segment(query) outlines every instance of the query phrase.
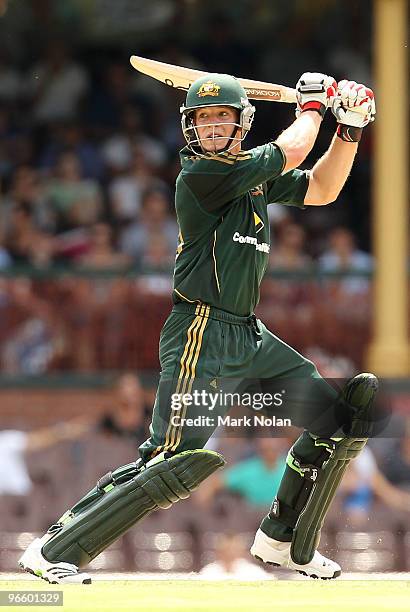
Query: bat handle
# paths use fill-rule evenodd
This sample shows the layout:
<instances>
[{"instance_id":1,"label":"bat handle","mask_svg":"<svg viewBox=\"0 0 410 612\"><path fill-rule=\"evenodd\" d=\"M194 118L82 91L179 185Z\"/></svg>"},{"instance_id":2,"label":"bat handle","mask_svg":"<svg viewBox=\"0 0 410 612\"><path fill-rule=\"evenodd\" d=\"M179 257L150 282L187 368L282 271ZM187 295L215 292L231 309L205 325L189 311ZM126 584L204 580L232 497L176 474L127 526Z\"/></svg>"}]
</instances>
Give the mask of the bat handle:
<instances>
[{"instance_id":1,"label":"bat handle","mask_svg":"<svg viewBox=\"0 0 410 612\"><path fill-rule=\"evenodd\" d=\"M343 117L344 109L342 105L341 100L339 96L335 96L332 102L333 110L335 114L338 121L341 121ZM367 104L362 106L349 109L351 111L359 114L366 115L369 111Z\"/></svg>"}]
</instances>

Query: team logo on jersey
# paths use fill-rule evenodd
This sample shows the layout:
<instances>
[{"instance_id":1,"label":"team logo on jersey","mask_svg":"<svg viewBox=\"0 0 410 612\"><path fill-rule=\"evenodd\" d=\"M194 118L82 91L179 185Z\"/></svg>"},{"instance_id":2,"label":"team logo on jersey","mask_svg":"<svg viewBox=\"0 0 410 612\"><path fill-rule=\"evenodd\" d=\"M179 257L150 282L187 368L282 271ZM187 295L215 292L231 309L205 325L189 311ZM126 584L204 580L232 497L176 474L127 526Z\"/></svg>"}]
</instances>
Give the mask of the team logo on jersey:
<instances>
[{"instance_id":1,"label":"team logo on jersey","mask_svg":"<svg viewBox=\"0 0 410 612\"><path fill-rule=\"evenodd\" d=\"M217 84L212 81L208 81L204 83L203 83L199 89L197 93L198 97L213 96L214 97L219 96L219 92L220 88Z\"/></svg>"},{"instance_id":2,"label":"team logo on jersey","mask_svg":"<svg viewBox=\"0 0 410 612\"><path fill-rule=\"evenodd\" d=\"M257 214L256 212L253 213L254 217L254 221L255 223L256 233L257 233L262 230L264 226L264 222L261 219Z\"/></svg>"}]
</instances>

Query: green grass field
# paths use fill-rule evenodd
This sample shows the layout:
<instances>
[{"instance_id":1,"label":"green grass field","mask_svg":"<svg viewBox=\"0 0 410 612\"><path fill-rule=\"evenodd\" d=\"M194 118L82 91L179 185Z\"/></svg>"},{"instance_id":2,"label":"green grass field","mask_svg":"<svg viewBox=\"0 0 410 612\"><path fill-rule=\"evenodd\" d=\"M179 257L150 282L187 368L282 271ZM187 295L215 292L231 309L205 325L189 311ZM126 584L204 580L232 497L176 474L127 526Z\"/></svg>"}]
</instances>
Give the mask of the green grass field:
<instances>
[{"instance_id":1,"label":"green grass field","mask_svg":"<svg viewBox=\"0 0 410 612\"><path fill-rule=\"evenodd\" d=\"M216 612L237 611L257 612L267 610L278 612L287 612L311 610L341 611L348 612L357 611L410 610L410 581L304 581L214 582L193 580L175 581L99 581L87 586L67 585L63 587L32 581L5 581L0 583L0 590L64 590L64 607L36 606L35 611L61 610L65 612L100 611L182 612L187 611ZM14 607L6 610L18 610Z\"/></svg>"}]
</instances>

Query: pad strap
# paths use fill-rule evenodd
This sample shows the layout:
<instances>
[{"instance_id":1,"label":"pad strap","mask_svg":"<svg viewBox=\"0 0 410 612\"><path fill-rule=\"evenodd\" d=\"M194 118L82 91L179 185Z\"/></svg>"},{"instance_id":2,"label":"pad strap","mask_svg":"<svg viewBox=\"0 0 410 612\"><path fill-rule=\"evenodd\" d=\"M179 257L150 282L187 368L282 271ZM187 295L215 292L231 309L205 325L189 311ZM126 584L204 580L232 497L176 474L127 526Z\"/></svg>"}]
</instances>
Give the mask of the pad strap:
<instances>
[{"instance_id":1,"label":"pad strap","mask_svg":"<svg viewBox=\"0 0 410 612\"><path fill-rule=\"evenodd\" d=\"M300 512L285 503L280 501L279 501L276 496L272 503L269 514L270 518L274 518L286 526L291 528L295 528Z\"/></svg>"}]
</instances>

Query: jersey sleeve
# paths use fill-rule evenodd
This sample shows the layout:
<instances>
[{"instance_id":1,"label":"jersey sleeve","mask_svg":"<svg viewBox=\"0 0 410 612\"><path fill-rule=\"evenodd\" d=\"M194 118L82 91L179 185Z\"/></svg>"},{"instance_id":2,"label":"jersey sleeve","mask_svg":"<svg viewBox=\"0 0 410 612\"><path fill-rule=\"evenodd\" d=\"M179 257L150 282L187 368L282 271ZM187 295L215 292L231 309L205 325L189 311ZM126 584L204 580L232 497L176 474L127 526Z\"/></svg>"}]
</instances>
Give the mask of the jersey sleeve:
<instances>
[{"instance_id":1,"label":"jersey sleeve","mask_svg":"<svg viewBox=\"0 0 410 612\"><path fill-rule=\"evenodd\" d=\"M275 143L271 142L247 151L243 151L236 155L225 152L215 155L196 158L194 162L190 164L183 163L183 170L181 174L181 178L195 197L202 208L207 212L213 214L220 214L227 205L256 186L279 177L286 163L284 153Z\"/></svg>"},{"instance_id":2,"label":"jersey sleeve","mask_svg":"<svg viewBox=\"0 0 410 612\"><path fill-rule=\"evenodd\" d=\"M309 183L309 171L304 171L297 169L295 169L279 177L267 181L267 203L275 203L304 208L304 201Z\"/></svg>"}]
</instances>

